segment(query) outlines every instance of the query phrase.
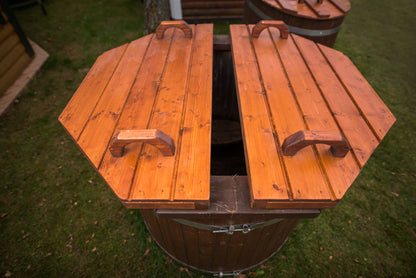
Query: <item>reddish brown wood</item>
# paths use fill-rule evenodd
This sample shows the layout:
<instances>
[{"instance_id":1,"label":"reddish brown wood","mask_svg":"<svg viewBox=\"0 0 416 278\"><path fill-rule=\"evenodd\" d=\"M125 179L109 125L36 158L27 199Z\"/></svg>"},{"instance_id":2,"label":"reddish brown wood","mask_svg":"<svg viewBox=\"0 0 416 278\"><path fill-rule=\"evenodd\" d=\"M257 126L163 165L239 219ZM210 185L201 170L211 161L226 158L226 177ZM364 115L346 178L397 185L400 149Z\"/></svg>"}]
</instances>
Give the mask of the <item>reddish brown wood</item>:
<instances>
[{"instance_id":1,"label":"reddish brown wood","mask_svg":"<svg viewBox=\"0 0 416 278\"><path fill-rule=\"evenodd\" d=\"M192 30L191 26L186 23L186 22L182 20L179 20L175 21L162 21L155 31L157 39L162 39L166 30L172 27L178 28L182 30L186 38L192 38Z\"/></svg>"},{"instance_id":2,"label":"reddish brown wood","mask_svg":"<svg viewBox=\"0 0 416 278\"><path fill-rule=\"evenodd\" d=\"M287 39L289 34L289 30L284 22L276 20L277 21L271 20L263 20L258 22L255 26L252 31L252 37L254 38L258 38L261 32L265 29L269 27L275 27L279 29L280 33L280 37L284 39Z\"/></svg>"},{"instance_id":3,"label":"reddish brown wood","mask_svg":"<svg viewBox=\"0 0 416 278\"><path fill-rule=\"evenodd\" d=\"M322 131L318 131L302 130L304 131L299 131L291 135L285 139L282 145L283 153L284 155L291 156L295 155L298 151L307 146L315 144L325 144L331 146L330 151L333 156L338 157L345 157L349 150L348 144L342 134L338 132Z\"/></svg>"},{"instance_id":4,"label":"reddish brown wood","mask_svg":"<svg viewBox=\"0 0 416 278\"><path fill-rule=\"evenodd\" d=\"M297 10L297 5L293 5L294 2L293 1L281 0L276 0L282 7L285 10L291 13L295 13L295 15L298 11ZM302 1L304 0L299 0Z\"/></svg>"},{"instance_id":5,"label":"reddish brown wood","mask_svg":"<svg viewBox=\"0 0 416 278\"><path fill-rule=\"evenodd\" d=\"M159 130L155 129L149 130L122 130L117 133L115 137L114 136L110 143L109 149L111 153L114 157L119 157L123 156L125 149L126 145L139 142L151 144L152 145L159 149L161 153L165 156L170 156L174 155L175 151L175 145L171 137Z\"/></svg>"},{"instance_id":6,"label":"reddish brown wood","mask_svg":"<svg viewBox=\"0 0 416 278\"><path fill-rule=\"evenodd\" d=\"M323 18L327 18L331 15L330 14L321 4L323 3L323 0L317 0L319 1L313 0L304 0L309 7L316 13L318 17Z\"/></svg>"}]
</instances>

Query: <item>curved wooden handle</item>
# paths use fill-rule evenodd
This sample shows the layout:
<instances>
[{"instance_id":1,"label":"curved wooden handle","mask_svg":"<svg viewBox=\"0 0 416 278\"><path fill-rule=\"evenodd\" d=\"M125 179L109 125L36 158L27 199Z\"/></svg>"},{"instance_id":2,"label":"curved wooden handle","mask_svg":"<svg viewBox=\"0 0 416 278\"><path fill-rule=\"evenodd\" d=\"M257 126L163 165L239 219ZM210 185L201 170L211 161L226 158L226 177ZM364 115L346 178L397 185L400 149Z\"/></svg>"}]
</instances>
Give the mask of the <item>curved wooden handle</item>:
<instances>
[{"instance_id":1,"label":"curved wooden handle","mask_svg":"<svg viewBox=\"0 0 416 278\"><path fill-rule=\"evenodd\" d=\"M158 148L164 156L173 156L175 151L175 147L174 142L172 138L161 131L156 129L150 129L148 130L122 130L117 133L113 138L110 143L109 149L111 153L114 157L119 157L123 156L125 147L126 145L139 142L148 143Z\"/></svg>"},{"instance_id":2,"label":"curved wooden handle","mask_svg":"<svg viewBox=\"0 0 416 278\"><path fill-rule=\"evenodd\" d=\"M312 131L307 130L303 131L299 131L287 137L284 141L282 147L284 155L289 156L293 156L301 149L309 145L314 144L326 144L331 146L330 151L334 157L345 157L349 150L348 144L345 139L340 132L320 131Z\"/></svg>"},{"instance_id":3,"label":"curved wooden handle","mask_svg":"<svg viewBox=\"0 0 416 278\"><path fill-rule=\"evenodd\" d=\"M157 39L162 39L164 36L165 31L169 28L174 27L181 29L184 32L185 38L192 38L192 30L191 26L187 24L184 20L178 20L176 21L162 21L155 31Z\"/></svg>"},{"instance_id":4,"label":"curved wooden handle","mask_svg":"<svg viewBox=\"0 0 416 278\"><path fill-rule=\"evenodd\" d=\"M289 30L286 25L283 21L275 20L260 20L255 26L252 31L252 37L254 38L258 38L260 34L265 28L270 27L275 27L279 29L280 31L280 37L284 39L287 39L289 34Z\"/></svg>"}]
</instances>

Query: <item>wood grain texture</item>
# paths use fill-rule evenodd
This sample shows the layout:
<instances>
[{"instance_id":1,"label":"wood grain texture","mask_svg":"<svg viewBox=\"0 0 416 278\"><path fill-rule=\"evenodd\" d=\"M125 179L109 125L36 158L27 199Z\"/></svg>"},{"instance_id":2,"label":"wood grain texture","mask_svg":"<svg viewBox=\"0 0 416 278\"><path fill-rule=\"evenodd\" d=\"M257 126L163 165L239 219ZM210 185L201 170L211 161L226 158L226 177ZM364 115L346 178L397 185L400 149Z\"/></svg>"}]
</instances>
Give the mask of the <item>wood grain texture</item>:
<instances>
[{"instance_id":1,"label":"wood grain texture","mask_svg":"<svg viewBox=\"0 0 416 278\"><path fill-rule=\"evenodd\" d=\"M287 75L293 93L301 111L306 125L311 130L340 131L339 127L327 105L307 67L303 58L300 54L292 38L294 34L286 41L278 40L278 33L271 30L275 45ZM316 148L325 173L331 185L330 189L335 199L340 199L360 172L360 168L353 156L352 152L348 153L344 159L336 158L331 155L327 146L317 144Z\"/></svg>"},{"instance_id":2,"label":"wood grain texture","mask_svg":"<svg viewBox=\"0 0 416 278\"><path fill-rule=\"evenodd\" d=\"M210 173L211 144L212 110L212 78L213 56L213 26L210 24L201 24L196 26L195 38L190 65L186 100L184 110L181 130L182 134L180 146L180 152L178 160L176 180L174 186L173 198L176 200L202 200L209 203Z\"/></svg>"},{"instance_id":3,"label":"wood grain texture","mask_svg":"<svg viewBox=\"0 0 416 278\"><path fill-rule=\"evenodd\" d=\"M318 45L320 49L342 84L347 91L364 118L369 124L379 141L382 140L396 120L394 116L387 107L374 90L351 61L350 59L343 54L339 52L321 45Z\"/></svg>"},{"instance_id":4,"label":"wood grain texture","mask_svg":"<svg viewBox=\"0 0 416 278\"><path fill-rule=\"evenodd\" d=\"M78 144L96 168L98 168L101 161L111 139L116 125L139 69L145 52L149 43L151 37L148 36L132 42L128 45L110 80L103 80L108 83L101 97L96 104L94 109L78 140ZM88 94L88 92L82 92Z\"/></svg>"},{"instance_id":5,"label":"wood grain texture","mask_svg":"<svg viewBox=\"0 0 416 278\"><path fill-rule=\"evenodd\" d=\"M159 129L171 137L177 146L180 139L180 131L184 106L190 62L193 41L178 35L179 30L175 30L174 35L169 53L167 57L166 64L154 104L153 110L149 124L149 129ZM172 184L175 178L176 172L176 163L180 153L180 149L174 155L169 157L163 156L154 148L144 145L142 151L142 155L137 167L132 189L130 200L142 200L147 199L172 201L171 196L173 188Z\"/></svg>"},{"instance_id":6,"label":"wood grain texture","mask_svg":"<svg viewBox=\"0 0 416 278\"><path fill-rule=\"evenodd\" d=\"M269 116L274 124L276 137L278 137L279 147L285 138L301 129L305 128L303 117L292 95L285 73L278 56L273 41L268 32L257 39L252 40L260 70L261 76L265 90L270 111ZM288 183L290 184L291 195L294 200L304 199L331 200L331 195L328 189L326 178L322 173L319 162L312 148L308 148L303 154L303 157L283 157L279 149L279 154L286 170ZM279 36L278 40L284 42ZM276 30L272 31L277 34Z\"/></svg>"},{"instance_id":7,"label":"wood grain texture","mask_svg":"<svg viewBox=\"0 0 416 278\"><path fill-rule=\"evenodd\" d=\"M173 35L177 30L171 29L166 31L164 39L160 40L152 38L143 61L142 69L138 72L135 82L131 88L131 92L112 136L121 130L132 129L148 129L150 120L160 83L166 63L167 56L172 42ZM114 158L108 150L105 154L99 169L100 173L108 183L117 196L124 202L128 199L131 189L134 176L143 145L139 143L126 146L127 151L123 157L118 158ZM140 109L136 108L140 105Z\"/></svg>"},{"instance_id":8,"label":"wood grain texture","mask_svg":"<svg viewBox=\"0 0 416 278\"><path fill-rule=\"evenodd\" d=\"M328 18L330 15L330 13L326 10L322 4L324 2L321 0L304 0L307 5L315 12L318 17L323 18Z\"/></svg>"},{"instance_id":9,"label":"wood grain texture","mask_svg":"<svg viewBox=\"0 0 416 278\"><path fill-rule=\"evenodd\" d=\"M60 122L62 123L70 135L76 140L78 140L79 136L83 130L90 116L114 72L114 71L127 47L127 44L108 51L102 54L96 61L63 111L59 117Z\"/></svg>"},{"instance_id":10,"label":"wood grain texture","mask_svg":"<svg viewBox=\"0 0 416 278\"><path fill-rule=\"evenodd\" d=\"M328 64L325 58L320 52L318 46L312 42L299 36L294 35L293 38L302 55L318 86L342 132L345 136L349 143L355 156L362 168L377 146L379 142L361 115L360 111L357 108L331 68Z\"/></svg>"},{"instance_id":11,"label":"wood grain texture","mask_svg":"<svg viewBox=\"0 0 416 278\"><path fill-rule=\"evenodd\" d=\"M282 166L278 153L278 146L273 133L273 127L268 114L268 110L258 70L256 57L250 42L250 33L245 25L230 25L230 32L231 35L237 92L244 145L247 170L250 180L252 201L254 202L259 199L278 199L289 200L288 185L286 181L283 164Z\"/></svg>"}]
</instances>

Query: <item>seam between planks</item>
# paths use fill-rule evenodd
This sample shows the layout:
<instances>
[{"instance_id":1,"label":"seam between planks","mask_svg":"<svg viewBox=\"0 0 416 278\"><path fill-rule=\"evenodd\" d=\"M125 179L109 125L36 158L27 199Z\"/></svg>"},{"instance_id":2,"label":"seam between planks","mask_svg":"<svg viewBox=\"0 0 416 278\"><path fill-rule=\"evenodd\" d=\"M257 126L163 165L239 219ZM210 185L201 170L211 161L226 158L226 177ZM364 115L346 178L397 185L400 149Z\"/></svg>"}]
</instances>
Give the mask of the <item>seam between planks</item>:
<instances>
[{"instance_id":1,"label":"seam between planks","mask_svg":"<svg viewBox=\"0 0 416 278\"><path fill-rule=\"evenodd\" d=\"M274 41L272 33L271 33L269 28L267 28L268 33L272 41L272 44L274 48L286 78L286 80L288 83L290 88L289 88L295 101L298 112L302 117L302 119L306 129L310 129L307 122L304 117L304 113L301 107L294 91L292 83L289 78L288 74L283 62L280 54L278 50ZM279 154L282 158L283 161L283 154L279 144ZM283 162L282 166L283 164L285 171L287 171L286 166ZM327 177L325 172L325 178L328 182ZM292 201L293 197L294 196L290 196L289 196ZM290 187L291 193L291 195L292 195L292 188ZM332 196L332 190L331 192L331 198ZM314 152L315 156L317 155ZM290 185L290 183L289 182L289 187ZM277 137L277 132L276 135Z\"/></svg>"},{"instance_id":2,"label":"seam between planks","mask_svg":"<svg viewBox=\"0 0 416 278\"><path fill-rule=\"evenodd\" d=\"M365 114L360 107L355 99L350 92L350 91L339 75L325 54L322 50L318 45L319 52L320 51L330 67L333 71L342 86L346 92L359 112L361 117L362 117L370 129L375 137L377 138L378 142L379 143L380 143L382 139L377 133Z\"/></svg>"},{"instance_id":3,"label":"seam between planks","mask_svg":"<svg viewBox=\"0 0 416 278\"><path fill-rule=\"evenodd\" d=\"M87 120L83 126L81 130L81 131L75 140L77 143L80 138L89 122L91 118L91 117L95 110L102 97L104 92L105 92L110 81L113 77L115 72L119 66L120 62L125 54L128 48L129 43L124 45L126 45L126 46L124 50L120 56L119 59L105 85L100 95L97 99L97 100L88 117ZM100 160L100 163L97 165L100 166L101 162ZM88 157L86 154L85 155ZM99 168L98 166L97 169Z\"/></svg>"},{"instance_id":4,"label":"seam between planks","mask_svg":"<svg viewBox=\"0 0 416 278\"><path fill-rule=\"evenodd\" d=\"M169 46L168 52L167 52L164 64L163 69L158 82L157 83L156 93L153 101L152 110L151 110L149 119L146 126L146 129L148 129L152 122L155 108L155 104L156 104L159 96L161 80L163 80L167 63L174 39L177 30L176 27L172 34L171 40ZM138 168L139 168L142 160L141 157L142 152L145 144L141 144L138 154L137 160L135 166L131 180L131 183L129 191L127 200L132 202L133 188L133 184L136 178ZM152 39L154 39L155 35L153 35ZM150 42L149 45L150 47Z\"/></svg>"},{"instance_id":5,"label":"seam between planks","mask_svg":"<svg viewBox=\"0 0 416 278\"><path fill-rule=\"evenodd\" d=\"M335 114L332 109L324 95L320 86L312 72L312 71L306 60L303 55L296 42L292 36L292 40L298 51L311 76L318 90L334 120L339 130L342 134L346 141L347 141L350 148L350 152L352 153L354 160L358 166L359 169L363 169L362 168L355 152L353 148L352 148L348 138L345 134L338 120L335 116Z\"/></svg>"},{"instance_id":6,"label":"seam between planks","mask_svg":"<svg viewBox=\"0 0 416 278\"><path fill-rule=\"evenodd\" d=\"M124 108L128 100L131 93L133 87L136 81L138 73L141 71L143 63L144 60L148 51L150 44L154 38L154 35L152 35L152 37L149 41L145 51L141 60L140 66L138 68L136 72L135 77L129 89L129 91L127 95L123 104L122 103L121 111L116 120L115 123L113 131L109 141L108 140L107 147L104 149L107 150L109 147L109 145L114 135L115 137L115 130L117 129L119 122L120 119L124 111ZM100 169L102 162L103 162L106 151L105 150L102 156L98 165L98 169Z\"/></svg>"},{"instance_id":7,"label":"seam between planks","mask_svg":"<svg viewBox=\"0 0 416 278\"><path fill-rule=\"evenodd\" d=\"M293 190L290 181L288 173L281 148L278 133L277 135L275 124L272 115L270 106L267 95L266 90L263 79L261 73L260 67L254 45L253 43L249 25L247 25L247 29L249 36L250 45L256 59L257 70L259 74L259 80L262 88L263 94L263 99L267 108L267 113L271 127L273 128L273 135L277 152L278 152L278 158L283 171L283 175L286 185L288 196L290 201L293 200ZM269 28L268 29L269 32Z\"/></svg>"},{"instance_id":8,"label":"seam between planks","mask_svg":"<svg viewBox=\"0 0 416 278\"><path fill-rule=\"evenodd\" d=\"M181 122L179 128L179 134L178 143L175 151L177 154L175 160L173 177L171 181L171 190L169 200L174 201L176 186L178 170L178 165L180 158L182 144L183 134L183 127L185 119L187 103L188 102L189 86L190 75L192 67L192 60L194 56L195 46L196 34L197 30L196 25L194 25L193 32L192 42L191 49L191 53L189 59L189 65L187 73L186 82L185 93L184 100L182 105Z\"/></svg>"},{"instance_id":9,"label":"seam between planks","mask_svg":"<svg viewBox=\"0 0 416 278\"><path fill-rule=\"evenodd\" d=\"M268 30L271 38L273 42L273 45L277 54L282 67L286 77L287 81L290 85L290 90L295 101L299 112L301 114L303 122L307 130L311 130L306 119L304 116L305 114L300 104L297 96L294 90L294 88L288 74L285 66L281 57L278 49L273 39L272 33ZM326 171L321 158L317 149L316 145L313 145L312 147L315 158L317 159L320 171L326 182L326 185L329 190L331 197L332 201L337 200L332 184ZM290 37L294 43L294 41L291 34ZM315 84L316 82L314 78Z\"/></svg>"}]
</instances>

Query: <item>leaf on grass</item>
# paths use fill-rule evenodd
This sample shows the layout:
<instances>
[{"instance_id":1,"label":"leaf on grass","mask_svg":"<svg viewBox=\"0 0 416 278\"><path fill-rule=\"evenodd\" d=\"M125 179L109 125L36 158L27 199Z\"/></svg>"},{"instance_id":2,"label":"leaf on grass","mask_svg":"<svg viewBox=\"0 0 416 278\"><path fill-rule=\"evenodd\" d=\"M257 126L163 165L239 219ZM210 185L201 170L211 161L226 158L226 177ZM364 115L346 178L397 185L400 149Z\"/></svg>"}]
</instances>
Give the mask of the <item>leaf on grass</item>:
<instances>
[{"instance_id":1,"label":"leaf on grass","mask_svg":"<svg viewBox=\"0 0 416 278\"><path fill-rule=\"evenodd\" d=\"M95 247L90 251L95 252L96 252L96 247Z\"/></svg>"},{"instance_id":2,"label":"leaf on grass","mask_svg":"<svg viewBox=\"0 0 416 278\"><path fill-rule=\"evenodd\" d=\"M189 273L189 269L185 267L180 267L179 269L182 273L184 271L188 273Z\"/></svg>"},{"instance_id":3,"label":"leaf on grass","mask_svg":"<svg viewBox=\"0 0 416 278\"><path fill-rule=\"evenodd\" d=\"M397 197L399 197L399 194L395 192L392 192L390 193Z\"/></svg>"},{"instance_id":4,"label":"leaf on grass","mask_svg":"<svg viewBox=\"0 0 416 278\"><path fill-rule=\"evenodd\" d=\"M171 264L172 262L172 258L171 258L168 256L166 256L166 259L165 264Z\"/></svg>"},{"instance_id":5,"label":"leaf on grass","mask_svg":"<svg viewBox=\"0 0 416 278\"><path fill-rule=\"evenodd\" d=\"M145 254L144 252L143 256L147 256L150 252L150 248L146 249Z\"/></svg>"},{"instance_id":6,"label":"leaf on grass","mask_svg":"<svg viewBox=\"0 0 416 278\"><path fill-rule=\"evenodd\" d=\"M7 216L9 214L6 212L1 214L1 218L3 218Z\"/></svg>"},{"instance_id":7,"label":"leaf on grass","mask_svg":"<svg viewBox=\"0 0 416 278\"><path fill-rule=\"evenodd\" d=\"M152 240L151 237L148 237L147 240L150 244Z\"/></svg>"}]
</instances>

